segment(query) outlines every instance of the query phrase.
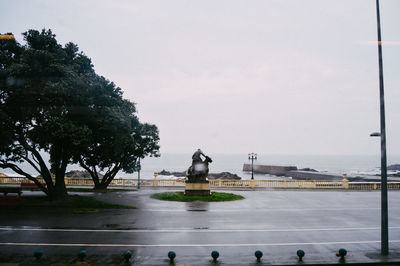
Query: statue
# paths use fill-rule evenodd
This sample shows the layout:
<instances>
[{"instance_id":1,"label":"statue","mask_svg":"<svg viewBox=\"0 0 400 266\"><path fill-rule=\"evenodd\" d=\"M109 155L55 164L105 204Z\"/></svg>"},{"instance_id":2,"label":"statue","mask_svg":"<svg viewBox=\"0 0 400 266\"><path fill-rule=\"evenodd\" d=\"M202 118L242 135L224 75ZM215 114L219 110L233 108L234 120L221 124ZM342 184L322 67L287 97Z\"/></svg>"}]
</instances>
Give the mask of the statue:
<instances>
[{"instance_id":1,"label":"statue","mask_svg":"<svg viewBox=\"0 0 400 266\"><path fill-rule=\"evenodd\" d=\"M186 182L193 183L205 183L209 182L206 179L208 175L209 171L209 167L208 166L212 161L212 159L204 154L199 148L192 156L192 164L189 168L187 172L188 181ZM205 159L203 161L201 157L202 155Z\"/></svg>"}]
</instances>

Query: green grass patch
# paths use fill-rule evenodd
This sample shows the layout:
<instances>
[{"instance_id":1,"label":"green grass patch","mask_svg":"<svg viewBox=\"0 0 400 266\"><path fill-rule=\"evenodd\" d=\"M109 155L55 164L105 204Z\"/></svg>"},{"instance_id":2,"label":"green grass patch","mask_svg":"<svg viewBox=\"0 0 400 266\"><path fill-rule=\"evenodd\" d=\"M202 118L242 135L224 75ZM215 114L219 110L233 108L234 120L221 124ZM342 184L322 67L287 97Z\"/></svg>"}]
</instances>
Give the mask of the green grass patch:
<instances>
[{"instance_id":1,"label":"green grass patch","mask_svg":"<svg viewBox=\"0 0 400 266\"><path fill-rule=\"evenodd\" d=\"M94 198L86 196L73 196L71 202L71 207L78 208L84 208L88 209L95 208L109 208L128 209L135 209L135 207L131 206L116 204L100 201Z\"/></svg>"},{"instance_id":2,"label":"green grass patch","mask_svg":"<svg viewBox=\"0 0 400 266\"><path fill-rule=\"evenodd\" d=\"M134 189L109 189L95 190L92 188L81 188L67 187L67 191L70 192L98 192L102 193L113 192L120 192L133 191L137 191ZM26 188L21 189L24 191L42 191L38 188L32 188L34 189Z\"/></svg>"},{"instance_id":3,"label":"green grass patch","mask_svg":"<svg viewBox=\"0 0 400 266\"><path fill-rule=\"evenodd\" d=\"M80 209L75 209L74 208L73 213L78 214L91 213L98 212L98 209L88 208L78 208Z\"/></svg>"},{"instance_id":4,"label":"green grass patch","mask_svg":"<svg viewBox=\"0 0 400 266\"><path fill-rule=\"evenodd\" d=\"M108 189L104 189L98 190L100 189L95 190L92 188L68 188L67 186L67 191L72 192L98 192L102 193L113 192L122 192L137 191L134 189L116 189L112 188Z\"/></svg>"},{"instance_id":5,"label":"green grass patch","mask_svg":"<svg viewBox=\"0 0 400 266\"><path fill-rule=\"evenodd\" d=\"M240 195L238 195L231 193L215 192L211 192L211 195L207 197L208 196L186 196L185 197L184 192L163 192L165 193L161 193L153 194L151 197L155 199L162 200L171 201L192 202L196 201L213 202L231 201L244 199L244 197Z\"/></svg>"},{"instance_id":6,"label":"green grass patch","mask_svg":"<svg viewBox=\"0 0 400 266\"><path fill-rule=\"evenodd\" d=\"M17 207L24 208L28 207L51 208L59 208L82 209L77 211L88 212L92 212L93 209L104 209L108 208L119 209L134 209L137 207L106 202L95 199L94 197L77 195L69 195L64 199L54 200L50 200L45 196L34 196L31 195L27 196L22 196L22 204Z\"/></svg>"}]
</instances>

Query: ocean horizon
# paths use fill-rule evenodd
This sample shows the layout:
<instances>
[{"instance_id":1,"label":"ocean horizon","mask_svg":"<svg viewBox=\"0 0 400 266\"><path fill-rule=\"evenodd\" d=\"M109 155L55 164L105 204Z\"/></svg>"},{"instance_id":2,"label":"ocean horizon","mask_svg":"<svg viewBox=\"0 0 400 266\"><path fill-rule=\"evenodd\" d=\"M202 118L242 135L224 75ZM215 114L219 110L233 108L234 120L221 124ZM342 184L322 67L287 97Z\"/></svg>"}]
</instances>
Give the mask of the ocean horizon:
<instances>
[{"instance_id":1,"label":"ocean horizon","mask_svg":"<svg viewBox=\"0 0 400 266\"><path fill-rule=\"evenodd\" d=\"M306 168L311 168L320 172L324 172L336 174L361 175L375 175L380 173L380 155L277 155L259 154L257 160L253 163L257 164L287 166L295 166L299 169ZM152 157L146 158L141 161L141 179L150 179L154 178L154 173L164 170L171 172L181 172L186 171L191 164L191 154L166 153L156 158ZM243 163L251 163L248 159L247 154L206 154L214 160L209 166L211 173L229 172L237 175L246 180L251 178L251 173L242 171ZM39 174L29 165L24 163L19 166L24 170L35 176ZM388 158L388 165L400 163L400 155L390 155ZM128 174L121 171L115 176L118 178L137 178L137 173ZM277 179L277 177L263 174L255 174L255 179ZM84 170L78 165L69 165L66 171L77 170ZM1 172L7 175L16 175L9 169L0 169ZM171 176L158 176L158 178L171 178Z\"/></svg>"}]
</instances>

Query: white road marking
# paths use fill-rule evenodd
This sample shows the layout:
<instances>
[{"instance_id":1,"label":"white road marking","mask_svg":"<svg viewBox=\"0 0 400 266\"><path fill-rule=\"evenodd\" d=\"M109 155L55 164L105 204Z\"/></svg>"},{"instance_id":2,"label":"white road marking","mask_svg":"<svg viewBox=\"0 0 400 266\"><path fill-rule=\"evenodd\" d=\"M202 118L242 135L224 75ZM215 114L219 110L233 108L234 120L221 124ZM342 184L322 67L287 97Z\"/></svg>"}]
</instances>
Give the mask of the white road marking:
<instances>
[{"instance_id":1,"label":"white road marking","mask_svg":"<svg viewBox=\"0 0 400 266\"><path fill-rule=\"evenodd\" d=\"M242 212L240 213L247 212L294 212L317 211L351 211L358 210L356 211L363 210L380 210L380 207L359 207L349 208L339 207L337 208L286 208L275 209L261 208L239 209L206 209L208 208L203 209L199 208L200 209L192 208L194 209L189 208L183 209L132 209L132 211L136 211L159 212L186 212L190 211L194 212L198 211L199 212L219 212L217 213L226 212ZM395 209L394 207L390 209Z\"/></svg>"},{"instance_id":2,"label":"white road marking","mask_svg":"<svg viewBox=\"0 0 400 266\"><path fill-rule=\"evenodd\" d=\"M382 242L379 240L372 240L370 241L351 241L329 242L312 242L278 243L238 243L232 244L226 243L194 244L125 244L121 243L115 244L109 243L111 244L79 243L23 243L25 242L19 243L8 242L0 243L0 246L51 246L74 247L78 246L93 247L237 247L260 246L293 246L316 245L335 245L358 244L376 244ZM390 243L400 243L400 240L391 240Z\"/></svg>"},{"instance_id":3,"label":"white road marking","mask_svg":"<svg viewBox=\"0 0 400 266\"><path fill-rule=\"evenodd\" d=\"M0 227L0 231L33 231L56 232L88 232L111 233L200 233L219 233L252 232L302 232L325 231L357 231L376 230L380 230L380 227L364 227L322 228L280 228L258 229L194 229L189 229L185 228L179 229L128 229L124 230L110 229L67 229L45 228L29 228L7 227ZM389 227L389 229L394 230L400 229L400 227Z\"/></svg>"}]
</instances>

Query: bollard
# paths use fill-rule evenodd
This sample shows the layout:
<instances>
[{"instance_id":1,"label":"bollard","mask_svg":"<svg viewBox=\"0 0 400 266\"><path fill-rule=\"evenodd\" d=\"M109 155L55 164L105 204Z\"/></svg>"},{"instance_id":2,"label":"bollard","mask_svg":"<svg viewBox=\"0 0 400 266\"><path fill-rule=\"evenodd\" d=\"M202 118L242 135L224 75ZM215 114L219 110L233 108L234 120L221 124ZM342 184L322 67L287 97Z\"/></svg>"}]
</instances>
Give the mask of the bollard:
<instances>
[{"instance_id":1,"label":"bollard","mask_svg":"<svg viewBox=\"0 0 400 266\"><path fill-rule=\"evenodd\" d=\"M337 257L341 257L342 261L343 260L347 253L347 250L343 248L341 248L336 254Z\"/></svg>"},{"instance_id":2,"label":"bollard","mask_svg":"<svg viewBox=\"0 0 400 266\"><path fill-rule=\"evenodd\" d=\"M347 250L342 248L336 253L336 256L340 257L339 261L341 262L339 263L344 263L345 261L345 257L347 253Z\"/></svg>"},{"instance_id":3,"label":"bollard","mask_svg":"<svg viewBox=\"0 0 400 266\"><path fill-rule=\"evenodd\" d=\"M41 250L37 250L33 252L35 253L33 254L36 259L38 260L43 256L43 252Z\"/></svg>"},{"instance_id":4,"label":"bollard","mask_svg":"<svg viewBox=\"0 0 400 266\"><path fill-rule=\"evenodd\" d=\"M87 254L86 255L86 250L80 250L78 254L78 259L79 257L80 261L84 261L85 258Z\"/></svg>"},{"instance_id":5,"label":"bollard","mask_svg":"<svg viewBox=\"0 0 400 266\"><path fill-rule=\"evenodd\" d=\"M123 256L125 260L125 261L127 264L132 256L132 252L130 250L126 250L123 254Z\"/></svg>"},{"instance_id":6,"label":"bollard","mask_svg":"<svg viewBox=\"0 0 400 266\"><path fill-rule=\"evenodd\" d=\"M211 252L211 256L212 256L214 262L216 262L218 257L219 257L219 252L214 250L214 251Z\"/></svg>"},{"instance_id":7,"label":"bollard","mask_svg":"<svg viewBox=\"0 0 400 266\"><path fill-rule=\"evenodd\" d=\"M302 259L305 255L305 252L303 250L299 249L298 251L297 249L297 256L299 257L299 261L302 261Z\"/></svg>"},{"instance_id":8,"label":"bollard","mask_svg":"<svg viewBox=\"0 0 400 266\"><path fill-rule=\"evenodd\" d=\"M170 263L173 263L174 261L175 256L176 258L176 253L173 251L169 251L168 254L169 260L170 258Z\"/></svg>"},{"instance_id":9,"label":"bollard","mask_svg":"<svg viewBox=\"0 0 400 266\"><path fill-rule=\"evenodd\" d=\"M258 250L256 251L255 252L255 257L256 257L258 262L260 262L260 260L263 255L262 251Z\"/></svg>"}]
</instances>

